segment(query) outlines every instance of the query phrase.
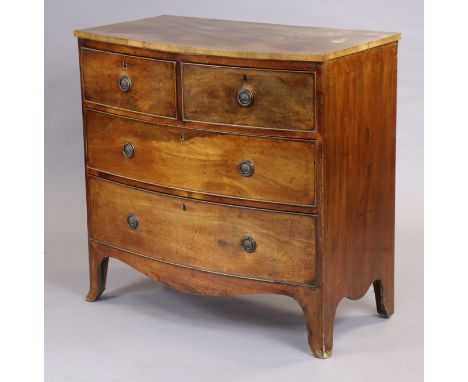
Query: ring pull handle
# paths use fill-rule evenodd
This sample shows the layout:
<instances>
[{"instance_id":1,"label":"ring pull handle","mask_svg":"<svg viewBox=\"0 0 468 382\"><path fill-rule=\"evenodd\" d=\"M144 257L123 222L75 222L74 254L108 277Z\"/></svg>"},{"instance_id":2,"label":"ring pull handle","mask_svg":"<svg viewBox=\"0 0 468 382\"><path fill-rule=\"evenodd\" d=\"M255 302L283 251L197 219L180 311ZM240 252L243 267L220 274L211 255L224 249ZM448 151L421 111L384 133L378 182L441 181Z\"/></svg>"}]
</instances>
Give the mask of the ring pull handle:
<instances>
[{"instance_id":1,"label":"ring pull handle","mask_svg":"<svg viewBox=\"0 0 468 382\"><path fill-rule=\"evenodd\" d=\"M123 92L127 92L130 90L131 86L131 81L128 76L124 75L120 77L118 82L120 90Z\"/></svg>"},{"instance_id":2,"label":"ring pull handle","mask_svg":"<svg viewBox=\"0 0 468 382\"><path fill-rule=\"evenodd\" d=\"M254 166L252 162L248 160L243 160L239 165L239 171L242 176L249 177L254 173Z\"/></svg>"},{"instance_id":3,"label":"ring pull handle","mask_svg":"<svg viewBox=\"0 0 468 382\"><path fill-rule=\"evenodd\" d=\"M243 88L241 89L240 89L237 95L237 100L240 106L246 107L250 106L253 102L253 94L250 90Z\"/></svg>"},{"instance_id":4,"label":"ring pull handle","mask_svg":"<svg viewBox=\"0 0 468 382\"><path fill-rule=\"evenodd\" d=\"M134 146L130 143L129 144L128 142L123 145L123 150L122 150L125 157L130 158L132 158L135 154L135 150Z\"/></svg>"},{"instance_id":5,"label":"ring pull handle","mask_svg":"<svg viewBox=\"0 0 468 382\"><path fill-rule=\"evenodd\" d=\"M254 239L250 236L246 236L241 239L241 245L244 251L248 253L251 253L255 251L256 247L256 243Z\"/></svg>"},{"instance_id":6,"label":"ring pull handle","mask_svg":"<svg viewBox=\"0 0 468 382\"><path fill-rule=\"evenodd\" d=\"M135 231L138 226L139 222L137 216L134 214L129 214L127 218L127 223L130 229Z\"/></svg>"}]
</instances>

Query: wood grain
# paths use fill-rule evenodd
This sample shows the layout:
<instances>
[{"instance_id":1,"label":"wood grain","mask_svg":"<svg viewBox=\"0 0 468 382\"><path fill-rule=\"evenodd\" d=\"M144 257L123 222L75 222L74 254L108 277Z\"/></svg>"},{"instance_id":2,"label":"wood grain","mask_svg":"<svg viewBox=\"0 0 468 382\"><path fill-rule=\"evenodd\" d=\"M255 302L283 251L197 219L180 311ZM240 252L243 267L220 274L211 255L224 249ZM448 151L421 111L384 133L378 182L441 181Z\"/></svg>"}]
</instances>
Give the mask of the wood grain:
<instances>
[{"instance_id":1,"label":"wood grain","mask_svg":"<svg viewBox=\"0 0 468 382\"><path fill-rule=\"evenodd\" d=\"M176 118L176 95L175 66L174 62L149 59L82 48L81 53L81 61L84 98L88 101L140 112L166 117ZM119 80L120 76L127 76L131 81L131 89L127 92L122 92L119 87Z\"/></svg>"},{"instance_id":2,"label":"wood grain","mask_svg":"<svg viewBox=\"0 0 468 382\"><path fill-rule=\"evenodd\" d=\"M400 33L308 27L209 19L165 15L135 21L119 23L95 28L77 30L73 33L78 37L99 41L163 51L191 54L236 57L250 59L263 59L313 61L322 62L358 52L395 41L400 38Z\"/></svg>"},{"instance_id":3,"label":"wood grain","mask_svg":"<svg viewBox=\"0 0 468 382\"><path fill-rule=\"evenodd\" d=\"M139 190L96 178L89 178L91 222L91 237L108 244L168 262L226 274L292 283L315 285L316 239L315 235L316 225L314 215L292 214L206 203ZM241 239L246 236L254 237L257 246L254 252L246 253L241 246ZM126 218L130 214L135 214L140 222L135 230L129 229Z\"/></svg>"},{"instance_id":4,"label":"wood grain","mask_svg":"<svg viewBox=\"0 0 468 382\"><path fill-rule=\"evenodd\" d=\"M187 190L248 199L308 205L313 206L315 202L315 146L313 141L297 141L280 139L253 137L197 131L145 123L95 112L87 111L87 164L92 168L138 180ZM254 173L248 177L242 176L239 171L239 164L244 160L250 160L254 167ZM123 147L124 143L132 143L135 153L131 159L123 156Z\"/></svg>"},{"instance_id":5,"label":"wood grain","mask_svg":"<svg viewBox=\"0 0 468 382\"><path fill-rule=\"evenodd\" d=\"M394 43L324 64L325 100L323 142L324 189L323 194L323 268L325 327L326 347L331 349L332 341L333 322L337 305L344 298L358 299L364 295L371 285L375 285L378 311L388 317L393 313L394 297L394 239L395 197L395 143L396 107L397 44Z\"/></svg>"},{"instance_id":6,"label":"wood grain","mask_svg":"<svg viewBox=\"0 0 468 382\"><path fill-rule=\"evenodd\" d=\"M187 64L183 63L181 76L182 90L183 119L187 120L213 123L296 130L314 130L315 124L315 73L248 69L244 68L231 68L218 66ZM253 95L253 103L247 107L239 105L236 94L242 89L248 89Z\"/></svg>"}]
</instances>

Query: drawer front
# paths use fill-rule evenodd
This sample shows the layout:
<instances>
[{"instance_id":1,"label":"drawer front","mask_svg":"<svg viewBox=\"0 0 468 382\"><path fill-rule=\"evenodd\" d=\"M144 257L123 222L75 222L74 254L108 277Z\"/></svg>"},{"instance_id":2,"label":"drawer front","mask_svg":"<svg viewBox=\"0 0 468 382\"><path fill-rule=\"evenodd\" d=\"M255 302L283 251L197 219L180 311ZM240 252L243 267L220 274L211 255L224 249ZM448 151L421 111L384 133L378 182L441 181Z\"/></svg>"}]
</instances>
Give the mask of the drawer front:
<instances>
[{"instance_id":1,"label":"drawer front","mask_svg":"<svg viewBox=\"0 0 468 382\"><path fill-rule=\"evenodd\" d=\"M87 111L87 156L88 166L106 172L155 184L192 191L246 199L303 205L315 206L315 155L316 149L314 141L296 140L243 136L156 125L92 111ZM124 149L125 144L132 154L126 156Z\"/></svg>"},{"instance_id":2,"label":"drawer front","mask_svg":"<svg viewBox=\"0 0 468 382\"><path fill-rule=\"evenodd\" d=\"M167 262L209 271L254 278L295 283L313 284L315 279L316 251L316 221L314 216L252 209L191 200L137 189L104 180L90 176L88 184L90 208L90 230L92 238L114 246Z\"/></svg>"},{"instance_id":3,"label":"drawer front","mask_svg":"<svg viewBox=\"0 0 468 382\"><path fill-rule=\"evenodd\" d=\"M84 98L89 101L139 112L172 118L176 118L176 96L175 63L171 61L163 61L94 50L86 48L81 48L81 57L82 75Z\"/></svg>"},{"instance_id":4,"label":"drawer front","mask_svg":"<svg viewBox=\"0 0 468 382\"><path fill-rule=\"evenodd\" d=\"M291 130L315 130L315 73L223 67L193 64L182 64L183 110L183 118L187 120L214 123Z\"/></svg>"}]
</instances>

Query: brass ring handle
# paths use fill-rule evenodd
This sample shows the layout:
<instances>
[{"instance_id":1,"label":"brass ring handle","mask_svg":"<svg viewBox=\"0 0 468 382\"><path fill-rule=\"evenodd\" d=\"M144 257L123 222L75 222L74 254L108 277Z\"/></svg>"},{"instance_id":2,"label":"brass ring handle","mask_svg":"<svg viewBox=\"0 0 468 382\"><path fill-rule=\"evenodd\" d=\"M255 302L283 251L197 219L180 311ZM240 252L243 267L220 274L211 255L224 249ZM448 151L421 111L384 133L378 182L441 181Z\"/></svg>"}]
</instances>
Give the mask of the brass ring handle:
<instances>
[{"instance_id":1,"label":"brass ring handle","mask_svg":"<svg viewBox=\"0 0 468 382\"><path fill-rule=\"evenodd\" d=\"M131 230L135 230L138 226L139 222L137 216L134 214L129 214L127 218L127 223L129 227Z\"/></svg>"},{"instance_id":2,"label":"brass ring handle","mask_svg":"<svg viewBox=\"0 0 468 382\"><path fill-rule=\"evenodd\" d=\"M243 160L239 165L239 171L241 175L247 177L251 176L254 172L254 166L252 162L248 160Z\"/></svg>"},{"instance_id":3,"label":"brass ring handle","mask_svg":"<svg viewBox=\"0 0 468 382\"><path fill-rule=\"evenodd\" d=\"M247 107L250 106L253 102L253 98L254 98L253 94L250 90L243 88L241 89L240 89L237 95L237 100L240 106Z\"/></svg>"},{"instance_id":4,"label":"brass ring handle","mask_svg":"<svg viewBox=\"0 0 468 382\"><path fill-rule=\"evenodd\" d=\"M256 243L254 239L250 236L246 236L241 239L241 245L244 251L248 253L251 253L255 251L256 247Z\"/></svg>"},{"instance_id":5,"label":"brass ring handle","mask_svg":"<svg viewBox=\"0 0 468 382\"><path fill-rule=\"evenodd\" d=\"M132 158L133 157L135 153L135 149L133 145L132 144L127 142L123 146L123 150L122 150L125 157L130 158Z\"/></svg>"},{"instance_id":6,"label":"brass ring handle","mask_svg":"<svg viewBox=\"0 0 468 382\"><path fill-rule=\"evenodd\" d=\"M123 92L127 92L130 90L131 86L131 81L128 77L124 75L119 78L119 82L118 82L120 90Z\"/></svg>"}]
</instances>

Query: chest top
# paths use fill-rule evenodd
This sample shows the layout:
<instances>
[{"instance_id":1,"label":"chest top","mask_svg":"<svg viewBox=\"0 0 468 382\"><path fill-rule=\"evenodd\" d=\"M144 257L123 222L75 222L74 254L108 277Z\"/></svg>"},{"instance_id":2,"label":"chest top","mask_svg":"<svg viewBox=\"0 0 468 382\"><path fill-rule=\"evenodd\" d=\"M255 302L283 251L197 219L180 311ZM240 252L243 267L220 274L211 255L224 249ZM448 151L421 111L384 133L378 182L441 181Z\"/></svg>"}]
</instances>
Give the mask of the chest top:
<instances>
[{"instance_id":1,"label":"chest top","mask_svg":"<svg viewBox=\"0 0 468 382\"><path fill-rule=\"evenodd\" d=\"M172 52L255 59L310 61L322 62L358 52L395 41L400 39L400 33L293 26L248 22L163 15L146 19L75 31L75 37L142 48Z\"/></svg>"}]
</instances>

